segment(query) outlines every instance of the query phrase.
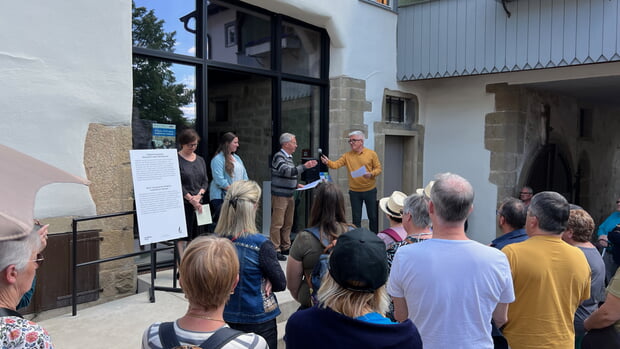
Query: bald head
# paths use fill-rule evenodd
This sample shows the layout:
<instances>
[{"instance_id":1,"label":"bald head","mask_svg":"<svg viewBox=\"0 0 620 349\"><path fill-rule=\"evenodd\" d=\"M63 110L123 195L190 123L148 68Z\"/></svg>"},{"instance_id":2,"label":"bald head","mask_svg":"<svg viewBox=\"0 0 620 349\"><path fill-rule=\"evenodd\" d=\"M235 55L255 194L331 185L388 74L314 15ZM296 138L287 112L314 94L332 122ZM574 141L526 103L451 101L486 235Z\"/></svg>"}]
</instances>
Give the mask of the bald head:
<instances>
[{"instance_id":1,"label":"bald head","mask_svg":"<svg viewBox=\"0 0 620 349\"><path fill-rule=\"evenodd\" d=\"M436 215L442 220L447 223L454 223L464 221L468 216L472 209L474 197L474 190L470 183L465 179L458 175L450 173L443 173L438 175L436 181L431 190L431 200L434 206Z\"/></svg>"}]
</instances>

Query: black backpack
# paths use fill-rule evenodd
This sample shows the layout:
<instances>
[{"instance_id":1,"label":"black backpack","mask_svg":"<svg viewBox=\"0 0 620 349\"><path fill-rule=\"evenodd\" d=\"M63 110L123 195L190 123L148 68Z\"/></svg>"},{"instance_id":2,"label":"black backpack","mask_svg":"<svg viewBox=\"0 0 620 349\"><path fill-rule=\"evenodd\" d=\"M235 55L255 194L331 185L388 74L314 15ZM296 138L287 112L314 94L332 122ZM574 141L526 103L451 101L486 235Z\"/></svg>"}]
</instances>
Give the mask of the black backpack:
<instances>
[{"instance_id":1,"label":"black backpack","mask_svg":"<svg viewBox=\"0 0 620 349\"><path fill-rule=\"evenodd\" d=\"M229 342L244 333L244 332L227 327L223 327L219 329L206 340L198 346L193 346L181 345L174 330L173 322L162 322L159 327L159 336L163 349L187 349L191 348L214 349L220 349Z\"/></svg>"}]
</instances>

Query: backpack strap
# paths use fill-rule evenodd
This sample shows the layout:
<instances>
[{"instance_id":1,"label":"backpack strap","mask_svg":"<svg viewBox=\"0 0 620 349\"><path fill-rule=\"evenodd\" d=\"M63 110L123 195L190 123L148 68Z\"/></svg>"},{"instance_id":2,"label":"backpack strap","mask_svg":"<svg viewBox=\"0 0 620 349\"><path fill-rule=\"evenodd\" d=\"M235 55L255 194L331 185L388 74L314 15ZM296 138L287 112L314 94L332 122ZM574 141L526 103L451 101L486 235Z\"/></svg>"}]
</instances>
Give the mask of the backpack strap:
<instances>
[{"instance_id":1,"label":"backpack strap","mask_svg":"<svg viewBox=\"0 0 620 349\"><path fill-rule=\"evenodd\" d=\"M391 238L396 242L400 242L403 240L398 234L396 231L390 228L384 230L380 233L383 233L387 235Z\"/></svg>"},{"instance_id":2,"label":"backpack strap","mask_svg":"<svg viewBox=\"0 0 620 349\"><path fill-rule=\"evenodd\" d=\"M223 327L219 329L200 345L200 348L207 349L221 349L225 345L234 339L241 335L245 333L241 331L233 329L229 327Z\"/></svg>"},{"instance_id":3,"label":"backpack strap","mask_svg":"<svg viewBox=\"0 0 620 349\"><path fill-rule=\"evenodd\" d=\"M327 239L322 239L320 235L319 227L311 227L304 230L307 231L311 233L322 245L323 246L325 247L331 244L330 243Z\"/></svg>"},{"instance_id":4,"label":"backpack strap","mask_svg":"<svg viewBox=\"0 0 620 349\"><path fill-rule=\"evenodd\" d=\"M173 322L162 322L159 327L159 338L161 342L163 349L170 349L181 345L175 333L174 328Z\"/></svg>"}]
</instances>

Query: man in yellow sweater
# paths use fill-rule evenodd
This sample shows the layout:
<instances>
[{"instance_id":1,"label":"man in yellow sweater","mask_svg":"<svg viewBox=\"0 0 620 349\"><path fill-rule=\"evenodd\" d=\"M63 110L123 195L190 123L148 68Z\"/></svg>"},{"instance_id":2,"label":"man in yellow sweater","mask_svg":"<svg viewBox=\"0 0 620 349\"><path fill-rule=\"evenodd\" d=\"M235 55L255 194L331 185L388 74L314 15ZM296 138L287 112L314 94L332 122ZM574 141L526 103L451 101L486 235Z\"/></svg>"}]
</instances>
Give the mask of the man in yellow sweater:
<instances>
[{"instance_id":1,"label":"man in yellow sweater","mask_svg":"<svg viewBox=\"0 0 620 349\"><path fill-rule=\"evenodd\" d=\"M369 229L376 233L378 232L377 209L377 201L376 178L382 171L381 164L376 153L373 151L364 147L365 134L360 131L354 131L349 134L348 142L352 150L342 155L337 161L332 161L323 155L320 160L331 169L336 169L346 165L348 170L349 186L349 192L351 204L353 225L361 227L361 221L362 203L366 205L367 213L369 221Z\"/></svg>"},{"instance_id":2,"label":"man in yellow sweater","mask_svg":"<svg viewBox=\"0 0 620 349\"><path fill-rule=\"evenodd\" d=\"M567 225L569 214L569 205L566 199L556 192L544 191L533 196L527 212L525 228L529 238L523 242L511 244L502 249L510 262L516 300L508 308L508 321L503 329L503 333L512 349L532 349L536 348L555 349L573 348L575 337L573 320L576 309L582 302L590 297L590 267L584 254L581 250L562 241L561 236Z\"/></svg>"}]
</instances>

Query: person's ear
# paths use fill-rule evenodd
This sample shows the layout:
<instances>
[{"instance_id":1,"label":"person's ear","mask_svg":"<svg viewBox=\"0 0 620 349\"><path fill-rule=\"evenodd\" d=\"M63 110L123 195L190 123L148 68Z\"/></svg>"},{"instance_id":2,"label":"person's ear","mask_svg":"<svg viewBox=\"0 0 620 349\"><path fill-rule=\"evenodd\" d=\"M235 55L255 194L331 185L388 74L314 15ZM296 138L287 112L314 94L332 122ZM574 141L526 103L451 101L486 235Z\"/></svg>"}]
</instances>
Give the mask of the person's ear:
<instances>
[{"instance_id":1,"label":"person's ear","mask_svg":"<svg viewBox=\"0 0 620 349\"><path fill-rule=\"evenodd\" d=\"M236 278L232 286L231 293L232 295L234 292L234 291L236 288L240 279L239 273L238 275L237 273Z\"/></svg>"},{"instance_id":2,"label":"person's ear","mask_svg":"<svg viewBox=\"0 0 620 349\"><path fill-rule=\"evenodd\" d=\"M9 284L13 284L17 282L17 277L19 273L15 265L11 264L13 265L10 265L2 271L2 281L7 283Z\"/></svg>"},{"instance_id":3,"label":"person's ear","mask_svg":"<svg viewBox=\"0 0 620 349\"><path fill-rule=\"evenodd\" d=\"M504 225L506 220L505 221L505 217L501 215L499 215L499 225Z\"/></svg>"}]
</instances>

